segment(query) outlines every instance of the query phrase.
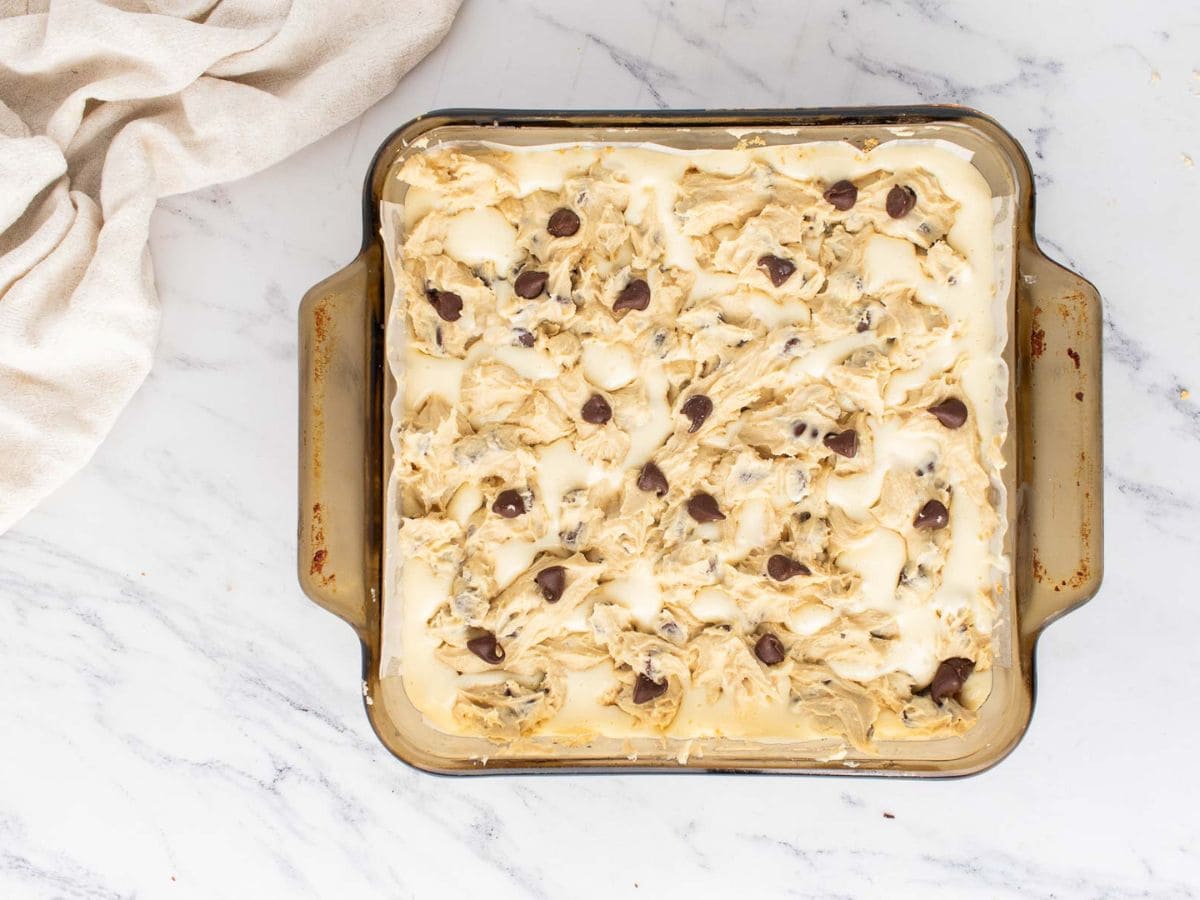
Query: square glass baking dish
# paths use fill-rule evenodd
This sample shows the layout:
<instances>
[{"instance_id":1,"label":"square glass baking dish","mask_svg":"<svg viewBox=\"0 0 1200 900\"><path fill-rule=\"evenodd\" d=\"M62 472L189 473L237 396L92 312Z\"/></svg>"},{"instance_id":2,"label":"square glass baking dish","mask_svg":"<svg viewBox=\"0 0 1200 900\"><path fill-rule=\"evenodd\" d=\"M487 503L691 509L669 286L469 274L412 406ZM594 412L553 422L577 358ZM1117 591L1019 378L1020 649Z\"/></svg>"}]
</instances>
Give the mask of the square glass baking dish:
<instances>
[{"instance_id":1,"label":"square glass baking dish","mask_svg":"<svg viewBox=\"0 0 1200 900\"><path fill-rule=\"evenodd\" d=\"M1034 195L1029 163L1019 144L993 120L971 109L949 106L795 110L648 112L560 112L461 110L434 111L400 127L382 144L367 174L364 191L364 240L356 260L306 293L300 311L299 579L309 597L353 626L363 646L362 689L369 720L383 744L402 760L428 771L451 774L536 770L759 771L956 777L977 772L999 761L1017 744L1028 726L1034 699L1034 646L1047 622L1089 599L1099 587L1102 566L1101 327L1100 299L1093 285L1043 256L1033 235ZM585 141L651 142L679 147L730 147L747 138L773 143L836 139L867 147L896 138L948 141L965 149L1002 203L1009 290L1002 299L1009 338L1004 354L1009 369L1008 436L1005 444L1008 529L1004 545L1013 569L998 631L992 691L974 728L954 739L879 743L879 755L833 753L840 742L773 743L715 738L689 742L600 739L580 746L529 742L509 751L484 739L445 735L429 726L410 703L399 677L380 678L387 477L391 465L390 404L396 387L385 363L384 335L391 289L380 233L380 203L403 201L392 173L414 148L447 140L481 140L530 145Z\"/></svg>"}]
</instances>

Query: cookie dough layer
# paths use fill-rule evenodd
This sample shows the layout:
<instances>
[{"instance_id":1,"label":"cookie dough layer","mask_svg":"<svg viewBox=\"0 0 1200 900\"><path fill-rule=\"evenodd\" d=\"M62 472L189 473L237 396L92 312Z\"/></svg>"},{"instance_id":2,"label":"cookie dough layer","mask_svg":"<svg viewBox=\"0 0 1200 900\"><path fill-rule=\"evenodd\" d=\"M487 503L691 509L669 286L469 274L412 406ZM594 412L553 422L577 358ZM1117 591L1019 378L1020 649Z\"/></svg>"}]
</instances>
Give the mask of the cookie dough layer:
<instances>
[{"instance_id":1,"label":"cookie dough layer","mask_svg":"<svg viewBox=\"0 0 1200 900\"><path fill-rule=\"evenodd\" d=\"M967 730L989 689L997 594L1003 578L1001 452L1007 379L996 325L992 198L985 180L961 155L937 143L896 141L867 152L833 142L686 153L651 146L603 145L516 149L477 144L441 145L410 156L398 176L408 186L402 208L385 208L385 234L396 287L388 330L389 358L397 381L391 494L399 513L390 556L397 564L385 607L385 643L398 650L386 665L427 720L441 731L495 739L728 736L782 741L834 735L867 753L878 739L943 737Z\"/></svg>"}]
</instances>

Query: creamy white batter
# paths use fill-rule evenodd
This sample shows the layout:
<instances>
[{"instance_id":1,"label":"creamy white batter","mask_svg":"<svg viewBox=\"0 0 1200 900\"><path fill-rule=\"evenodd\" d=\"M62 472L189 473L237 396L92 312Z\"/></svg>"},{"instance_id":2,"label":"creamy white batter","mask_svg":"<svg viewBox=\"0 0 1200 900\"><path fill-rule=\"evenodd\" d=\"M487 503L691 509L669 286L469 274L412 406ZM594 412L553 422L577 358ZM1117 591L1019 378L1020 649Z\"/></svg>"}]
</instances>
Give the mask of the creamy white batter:
<instances>
[{"instance_id":1,"label":"creamy white batter","mask_svg":"<svg viewBox=\"0 0 1200 900\"><path fill-rule=\"evenodd\" d=\"M967 730L988 690L1001 559L1003 404L1007 383L997 328L993 198L982 176L961 153L935 143L900 140L866 152L838 142L697 152L615 145L519 149L445 144L412 155L398 175L407 185L401 221L384 230L397 285L387 340L398 385L392 487L401 518L392 553L398 564L385 613L385 642L400 649L386 666L429 722L442 731L509 741L525 737L732 736L779 740L834 735L869 753L875 740L946 736ZM856 185L854 205L840 210L825 193L843 179ZM578 231L555 237L547 224L563 208L576 214ZM691 512L697 494L709 494L723 518L702 522ZM642 484L649 463L668 484L664 496ZM698 395L708 399L708 413L695 423L684 405ZM773 578L770 558L783 556L799 574ZM965 423L943 412L947 400L965 407ZM544 274L545 288L529 295L532 273Z\"/></svg>"}]
</instances>

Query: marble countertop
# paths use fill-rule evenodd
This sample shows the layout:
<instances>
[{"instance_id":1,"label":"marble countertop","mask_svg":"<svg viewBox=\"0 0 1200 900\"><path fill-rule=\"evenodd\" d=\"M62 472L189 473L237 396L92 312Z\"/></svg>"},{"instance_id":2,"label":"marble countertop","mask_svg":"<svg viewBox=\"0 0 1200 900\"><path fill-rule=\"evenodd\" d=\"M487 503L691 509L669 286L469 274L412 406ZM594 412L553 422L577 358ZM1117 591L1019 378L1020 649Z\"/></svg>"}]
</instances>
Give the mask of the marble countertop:
<instances>
[{"instance_id":1,"label":"marble countertop","mask_svg":"<svg viewBox=\"0 0 1200 900\"><path fill-rule=\"evenodd\" d=\"M1200 21L1193 3L951 3L934 0L851 0L840 4L656 0L571 5L541 0L468 0L448 39L382 103L334 134L256 178L163 201L154 218L152 247L165 316L155 370L89 468L0 541L0 895L10 897L431 897L695 897L751 893L766 897L1193 897L1200 893L1199 787L1187 761L1200 737L1197 721L1200 521L1200 215ZM1026 740L1000 767L968 780L929 782L824 778L642 776L445 779L419 773L392 759L375 740L361 706L358 644L350 629L306 600L295 579L296 307L304 290L351 259L360 238L359 185L372 153L389 130L417 113L443 106L618 107L802 106L918 102L968 103L996 117L1026 145L1038 178L1038 230L1048 251L1095 282L1105 297L1106 582L1094 601L1050 628L1039 645L1039 704Z\"/></svg>"}]
</instances>

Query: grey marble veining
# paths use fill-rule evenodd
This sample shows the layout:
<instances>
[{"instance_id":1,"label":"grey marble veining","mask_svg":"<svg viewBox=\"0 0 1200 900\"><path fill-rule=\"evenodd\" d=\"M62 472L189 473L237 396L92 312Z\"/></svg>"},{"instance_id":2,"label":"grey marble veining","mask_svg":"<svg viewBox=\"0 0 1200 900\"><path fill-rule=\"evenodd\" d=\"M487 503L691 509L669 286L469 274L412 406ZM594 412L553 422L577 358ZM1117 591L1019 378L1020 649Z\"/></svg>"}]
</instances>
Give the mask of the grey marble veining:
<instances>
[{"instance_id":1,"label":"grey marble veining","mask_svg":"<svg viewBox=\"0 0 1200 900\"><path fill-rule=\"evenodd\" d=\"M1200 894L1199 791L1188 761L1200 734L1193 710L1200 688L1195 636L1200 630L1200 305L1197 282L1200 133L1200 21L1191 2L952 3L933 0L858 0L846 3L468 0L448 39L387 100L326 139L255 178L162 202L153 222L153 252L166 315L155 370L89 468L0 542L0 897L710 897L1194 897ZM1106 582L1096 600L1048 630L1039 647L1039 705L1027 739L998 769L956 782L672 776L438 779L408 770L379 747L360 708L358 647L351 631L304 599L295 581L296 305L304 290L352 257L359 241L359 185L374 148L395 125L436 106L723 107L965 102L994 115L1024 143L1038 176L1038 230L1048 251L1093 280L1105 295Z\"/></svg>"}]
</instances>

